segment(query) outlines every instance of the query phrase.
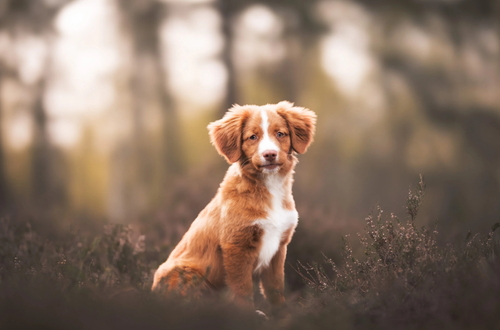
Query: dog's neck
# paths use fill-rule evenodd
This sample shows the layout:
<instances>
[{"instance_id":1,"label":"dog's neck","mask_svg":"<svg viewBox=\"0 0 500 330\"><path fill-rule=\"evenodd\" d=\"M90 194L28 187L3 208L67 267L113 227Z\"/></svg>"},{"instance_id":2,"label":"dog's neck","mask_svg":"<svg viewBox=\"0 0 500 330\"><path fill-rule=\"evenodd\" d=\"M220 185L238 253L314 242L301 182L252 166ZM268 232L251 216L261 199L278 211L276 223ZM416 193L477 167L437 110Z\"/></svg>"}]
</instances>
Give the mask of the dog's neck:
<instances>
[{"instance_id":1,"label":"dog's neck","mask_svg":"<svg viewBox=\"0 0 500 330\"><path fill-rule=\"evenodd\" d=\"M249 194L254 195L255 200L265 203L270 203L269 206L272 207L273 201L280 201L285 209L293 209L295 206L292 195L292 189L294 169L283 174L279 172L267 174L262 173L254 174L243 171L237 162L230 166L225 178L221 184L221 189L226 192L235 191L241 194Z\"/></svg>"}]
</instances>

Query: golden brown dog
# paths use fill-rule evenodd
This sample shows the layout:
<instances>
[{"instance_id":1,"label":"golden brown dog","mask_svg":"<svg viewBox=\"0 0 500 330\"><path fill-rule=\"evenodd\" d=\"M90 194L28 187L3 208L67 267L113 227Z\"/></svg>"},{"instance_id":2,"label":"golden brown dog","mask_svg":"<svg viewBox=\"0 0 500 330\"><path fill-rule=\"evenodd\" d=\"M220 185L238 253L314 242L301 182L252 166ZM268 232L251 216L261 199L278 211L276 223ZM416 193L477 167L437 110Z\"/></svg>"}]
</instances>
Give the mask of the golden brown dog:
<instances>
[{"instance_id":1,"label":"golden brown dog","mask_svg":"<svg viewBox=\"0 0 500 330\"><path fill-rule=\"evenodd\" d=\"M231 165L213 200L200 213L169 257L156 271L152 289L165 292L174 291L184 295L198 295L206 290L220 290L227 287L237 302L251 306L253 302L253 274L259 275L263 293L273 307L278 308L284 301L284 265L287 246L291 239L298 221L298 215L292 195L292 187L294 168L297 162L294 153L304 153L312 141L315 130L316 116L313 112L285 101L274 105L257 106L251 105L235 106L226 113L224 117L208 126L211 141L217 150Z\"/></svg>"}]
</instances>

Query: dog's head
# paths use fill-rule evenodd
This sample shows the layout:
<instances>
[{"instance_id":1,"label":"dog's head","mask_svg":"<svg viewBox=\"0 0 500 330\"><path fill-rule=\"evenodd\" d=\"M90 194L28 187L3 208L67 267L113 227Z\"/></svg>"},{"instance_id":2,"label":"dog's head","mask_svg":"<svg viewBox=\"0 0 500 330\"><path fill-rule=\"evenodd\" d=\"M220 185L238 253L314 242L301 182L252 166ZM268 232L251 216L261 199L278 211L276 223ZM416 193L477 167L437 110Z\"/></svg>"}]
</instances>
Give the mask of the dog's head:
<instances>
[{"instance_id":1,"label":"dog's head","mask_svg":"<svg viewBox=\"0 0 500 330\"><path fill-rule=\"evenodd\" d=\"M294 153L304 153L313 140L315 130L316 116L313 112L307 109L295 106L291 103L284 101L274 105L257 106L251 105L242 106L236 105L227 112L223 118L210 124L208 128L212 143L220 154L230 163L239 162L242 169L265 174L276 173L286 173L292 169L295 161Z\"/></svg>"}]
</instances>

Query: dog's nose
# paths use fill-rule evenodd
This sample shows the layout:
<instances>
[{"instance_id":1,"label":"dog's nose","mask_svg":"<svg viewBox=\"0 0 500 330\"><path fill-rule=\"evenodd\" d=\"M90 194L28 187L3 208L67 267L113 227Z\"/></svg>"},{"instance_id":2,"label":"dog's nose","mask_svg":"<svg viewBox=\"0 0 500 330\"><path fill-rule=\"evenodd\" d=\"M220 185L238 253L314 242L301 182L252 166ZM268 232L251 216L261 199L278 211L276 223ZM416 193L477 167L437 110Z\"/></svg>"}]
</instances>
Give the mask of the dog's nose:
<instances>
[{"instance_id":1,"label":"dog's nose","mask_svg":"<svg viewBox=\"0 0 500 330\"><path fill-rule=\"evenodd\" d=\"M266 161L270 162L275 161L277 156L277 152L273 150L265 150L263 153L263 157L264 157Z\"/></svg>"}]
</instances>

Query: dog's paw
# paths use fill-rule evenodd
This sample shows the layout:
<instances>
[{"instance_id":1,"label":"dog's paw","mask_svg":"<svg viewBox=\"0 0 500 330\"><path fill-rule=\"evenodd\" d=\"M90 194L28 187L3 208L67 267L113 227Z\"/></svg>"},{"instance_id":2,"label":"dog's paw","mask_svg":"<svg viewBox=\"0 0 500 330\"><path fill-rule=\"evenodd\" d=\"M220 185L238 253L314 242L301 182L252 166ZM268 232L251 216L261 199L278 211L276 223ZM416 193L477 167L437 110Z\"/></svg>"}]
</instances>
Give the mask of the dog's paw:
<instances>
[{"instance_id":1,"label":"dog's paw","mask_svg":"<svg viewBox=\"0 0 500 330\"><path fill-rule=\"evenodd\" d=\"M260 310L255 310L255 312L257 315L259 319L266 321L269 319L265 313Z\"/></svg>"}]
</instances>

